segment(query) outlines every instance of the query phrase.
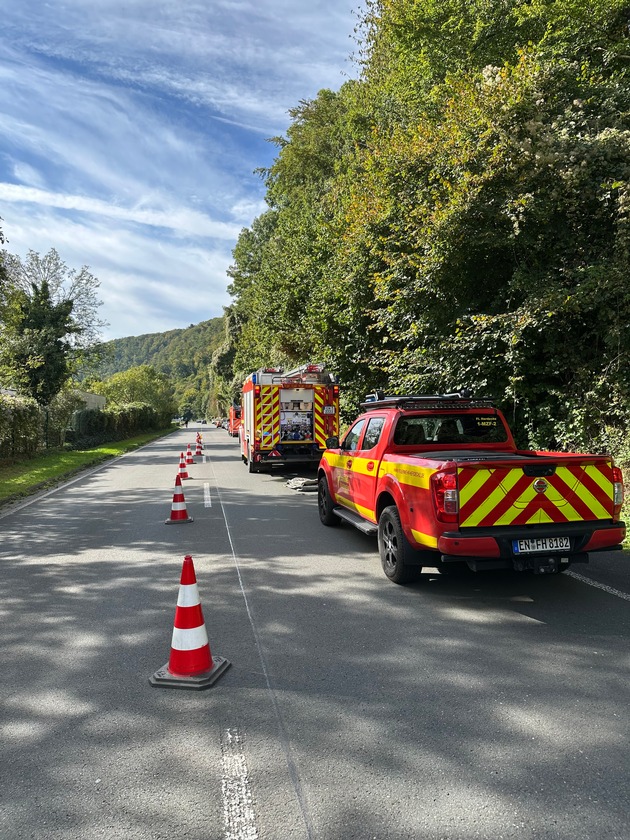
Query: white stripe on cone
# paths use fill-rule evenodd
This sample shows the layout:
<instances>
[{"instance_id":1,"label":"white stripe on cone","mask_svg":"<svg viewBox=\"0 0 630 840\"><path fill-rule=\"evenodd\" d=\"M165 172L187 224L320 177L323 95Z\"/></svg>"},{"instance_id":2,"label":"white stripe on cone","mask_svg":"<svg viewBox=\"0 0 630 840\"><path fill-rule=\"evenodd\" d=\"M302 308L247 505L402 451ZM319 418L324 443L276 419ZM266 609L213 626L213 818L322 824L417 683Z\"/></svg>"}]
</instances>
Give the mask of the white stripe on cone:
<instances>
[{"instance_id":1,"label":"white stripe on cone","mask_svg":"<svg viewBox=\"0 0 630 840\"><path fill-rule=\"evenodd\" d=\"M209 644L205 624L196 628L188 629L173 628L172 642L171 647L176 650L183 651L196 650Z\"/></svg>"},{"instance_id":2,"label":"white stripe on cone","mask_svg":"<svg viewBox=\"0 0 630 840\"><path fill-rule=\"evenodd\" d=\"M198 583L192 584L180 584L177 603L177 606L186 607L197 606L200 602L200 597L198 589Z\"/></svg>"}]
</instances>

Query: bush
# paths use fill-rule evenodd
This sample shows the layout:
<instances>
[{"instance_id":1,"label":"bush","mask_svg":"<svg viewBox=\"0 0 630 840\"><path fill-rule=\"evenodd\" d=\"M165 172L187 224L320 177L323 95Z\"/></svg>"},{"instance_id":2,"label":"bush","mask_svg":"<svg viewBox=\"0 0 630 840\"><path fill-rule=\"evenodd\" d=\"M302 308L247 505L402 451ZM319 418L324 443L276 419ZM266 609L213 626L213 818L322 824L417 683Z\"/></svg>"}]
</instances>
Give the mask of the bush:
<instances>
[{"instance_id":1,"label":"bush","mask_svg":"<svg viewBox=\"0 0 630 840\"><path fill-rule=\"evenodd\" d=\"M126 439L141 433L160 429L168 426L170 419L166 424L153 407L145 403L131 403L104 409L85 409L74 413L71 427L66 436L67 441L76 449L81 448L87 448L107 442Z\"/></svg>"},{"instance_id":2,"label":"bush","mask_svg":"<svg viewBox=\"0 0 630 840\"><path fill-rule=\"evenodd\" d=\"M40 443L43 418L43 413L34 399L28 397L12 396L0 394L0 458L5 459L17 457L31 456L36 453Z\"/></svg>"}]
</instances>

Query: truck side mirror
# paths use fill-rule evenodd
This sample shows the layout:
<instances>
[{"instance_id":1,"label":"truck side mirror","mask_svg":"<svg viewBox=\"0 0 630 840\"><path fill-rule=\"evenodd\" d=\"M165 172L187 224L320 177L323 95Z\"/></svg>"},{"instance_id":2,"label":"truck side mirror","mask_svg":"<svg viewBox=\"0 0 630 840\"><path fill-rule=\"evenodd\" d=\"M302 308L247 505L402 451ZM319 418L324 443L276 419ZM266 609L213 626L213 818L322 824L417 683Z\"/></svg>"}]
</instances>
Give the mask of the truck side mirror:
<instances>
[{"instance_id":1,"label":"truck side mirror","mask_svg":"<svg viewBox=\"0 0 630 840\"><path fill-rule=\"evenodd\" d=\"M327 438L325 442L327 449L334 449L339 448L339 436L332 436Z\"/></svg>"}]
</instances>

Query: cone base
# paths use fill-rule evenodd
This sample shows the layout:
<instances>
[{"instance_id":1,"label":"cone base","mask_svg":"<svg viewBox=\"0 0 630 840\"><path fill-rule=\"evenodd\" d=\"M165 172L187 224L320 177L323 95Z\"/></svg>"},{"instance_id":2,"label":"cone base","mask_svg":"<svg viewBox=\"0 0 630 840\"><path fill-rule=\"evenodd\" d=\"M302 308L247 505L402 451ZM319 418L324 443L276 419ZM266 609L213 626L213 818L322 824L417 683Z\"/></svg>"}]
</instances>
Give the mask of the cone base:
<instances>
[{"instance_id":1,"label":"cone base","mask_svg":"<svg viewBox=\"0 0 630 840\"><path fill-rule=\"evenodd\" d=\"M225 671L230 667L231 663L227 660L219 656L213 655L213 669L191 676L172 675L168 670L168 663L153 674L149 679L150 684L156 687L166 687L196 690L201 690L209 687L214 684Z\"/></svg>"},{"instance_id":2,"label":"cone base","mask_svg":"<svg viewBox=\"0 0 630 840\"><path fill-rule=\"evenodd\" d=\"M183 523L194 522L193 517L189 516L187 518L183 519L169 519L165 520L165 524L179 524Z\"/></svg>"}]
</instances>

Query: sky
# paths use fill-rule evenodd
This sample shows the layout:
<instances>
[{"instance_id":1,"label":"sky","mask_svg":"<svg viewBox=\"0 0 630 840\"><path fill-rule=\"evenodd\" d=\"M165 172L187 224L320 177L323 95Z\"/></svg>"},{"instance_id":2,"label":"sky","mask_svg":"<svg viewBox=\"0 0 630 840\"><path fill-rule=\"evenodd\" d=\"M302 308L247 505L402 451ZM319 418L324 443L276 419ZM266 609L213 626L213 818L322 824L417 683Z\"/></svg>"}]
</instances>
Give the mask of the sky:
<instances>
[{"instance_id":1,"label":"sky","mask_svg":"<svg viewBox=\"0 0 630 840\"><path fill-rule=\"evenodd\" d=\"M7 241L4 249L25 259L29 249L43 255L54 247L70 270L86 265L99 282L99 317L109 323L101 332L104 340L183 328L220 315L229 303L227 271L239 233L266 209L264 184L255 169L271 165L278 150L268 139L285 134L290 122L288 110L326 87L337 91L347 79L357 77L355 29L362 0L33 0L0 0L0 226Z\"/></svg>"}]
</instances>

